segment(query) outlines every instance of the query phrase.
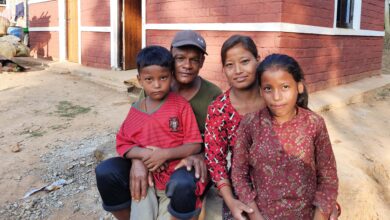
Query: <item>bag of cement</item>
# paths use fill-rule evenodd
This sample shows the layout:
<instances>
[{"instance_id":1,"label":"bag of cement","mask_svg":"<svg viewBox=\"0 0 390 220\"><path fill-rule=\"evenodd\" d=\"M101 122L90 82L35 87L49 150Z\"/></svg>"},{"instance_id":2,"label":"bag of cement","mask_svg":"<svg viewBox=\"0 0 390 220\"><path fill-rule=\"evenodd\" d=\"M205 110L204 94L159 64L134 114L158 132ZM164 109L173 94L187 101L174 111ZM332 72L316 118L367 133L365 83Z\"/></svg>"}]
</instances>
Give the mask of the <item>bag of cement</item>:
<instances>
[{"instance_id":1,"label":"bag of cement","mask_svg":"<svg viewBox=\"0 0 390 220\"><path fill-rule=\"evenodd\" d=\"M0 41L0 55L1 55L9 59L15 56L16 54L16 50L15 46L11 43L7 42L4 42Z\"/></svg>"},{"instance_id":2,"label":"bag of cement","mask_svg":"<svg viewBox=\"0 0 390 220\"><path fill-rule=\"evenodd\" d=\"M30 52L30 49L25 45L21 43L19 43L16 48L16 55L14 56L19 57L25 57L29 56Z\"/></svg>"},{"instance_id":3,"label":"bag of cement","mask_svg":"<svg viewBox=\"0 0 390 220\"><path fill-rule=\"evenodd\" d=\"M18 37L13 35L8 35L0 37L0 42L9 42L15 45L16 45L22 40Z\"/></svg>"},{"instance_id":4,"label":"bag of cement","mask_svg":"<svg viewBox=\"0 0 390 220\"><path fill-rule=\"evenodd\" d=\"M10 25L10 23L8 19L1 16L0 17L0 36L6 35L7 34L7 30Z\"/></svg>"}]
</instances>

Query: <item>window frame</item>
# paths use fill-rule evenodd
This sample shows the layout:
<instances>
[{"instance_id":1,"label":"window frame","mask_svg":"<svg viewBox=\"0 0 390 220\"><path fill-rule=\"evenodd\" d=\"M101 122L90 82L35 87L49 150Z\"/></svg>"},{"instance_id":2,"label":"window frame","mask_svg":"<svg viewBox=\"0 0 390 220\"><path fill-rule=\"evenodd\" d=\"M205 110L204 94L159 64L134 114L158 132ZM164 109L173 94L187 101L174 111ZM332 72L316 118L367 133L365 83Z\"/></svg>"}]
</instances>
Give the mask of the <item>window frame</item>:
<instances>
[{"instance_id":1,"label":"window frame","mask_svg":"<svg viewBox=\"0 0 390 220\"><path fill-rule=\"evenodd\" d=\"M360 30L361 20L362 0L335 0L334 23L334 28L349 29ZM340 23L338 17L339 13L339 2L341 2L342 1L350 1L352 5L350 7L350 15L352 16L351 20L348 24L344 23Z\"/></svg>"}]
</instances>

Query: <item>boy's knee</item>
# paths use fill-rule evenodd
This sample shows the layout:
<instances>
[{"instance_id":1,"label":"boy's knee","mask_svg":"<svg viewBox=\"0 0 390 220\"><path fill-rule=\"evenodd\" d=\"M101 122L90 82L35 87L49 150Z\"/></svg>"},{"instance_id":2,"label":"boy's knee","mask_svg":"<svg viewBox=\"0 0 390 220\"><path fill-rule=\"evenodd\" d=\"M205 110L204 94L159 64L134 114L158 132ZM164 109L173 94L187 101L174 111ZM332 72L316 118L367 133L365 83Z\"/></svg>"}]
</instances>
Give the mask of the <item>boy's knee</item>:
<instances>
[{"instance_id":1,"label":"boy's knee","mask_svg":"<svg viewBox=\"0 0 390 220\"><path fill-rule=\"evenodd\" d=\"M180 196L188 196L189 193L191 197L192 196L195 195L196 185L196 180L193 173L194 172L188 171L186 169L181 168L173 173L167 185L166 192L167 196L170 197L174 196L176 194L180 194Z\"/></svg>"},{"instance_id":2,"label":"boy's knee","mask_svg":"<svg viewBox=\"0 0 390 220\"><path fill-rule=\"evenodd\" d=\"M188 171L184 168L185 169L180 169L176 171L172 174L170 179L167 185L166 191L166 195L170 198L170 203L168 207L169 213L173 216L180 219L189 219L194 216L199 214L199 209L196 208L196 204L197 198L195 193L196 189L196 179L193 173Z\"/></svg>"},{"instance_id":3,"label":"boy's knee","mask_svg":"<svg viewBox=\"0 0 390 220\"><path fill-rule=\"evenodd\" d=\"M104 161L102 162L96 166L95 170L96 178L99 179L106 179L110 177L115 176L114 171L115 173L115 169L112 169L112 167L110 163L110 161Z\"/></svg>"},{"instance_id":4,"label":"boy's knee","mask_svg":"<svg viewBox=\"0 0 390 220\"><path fill-rule=\"evenodd\" d=\"M103 161L99 164L96 166L95 171L97 183L100 185L103 184L107 184L113 182L124 182L128 183L128 171L130 168L129 162L127 162L121 158L110 158L110 159Z\"/></svg>"}]
</instances>

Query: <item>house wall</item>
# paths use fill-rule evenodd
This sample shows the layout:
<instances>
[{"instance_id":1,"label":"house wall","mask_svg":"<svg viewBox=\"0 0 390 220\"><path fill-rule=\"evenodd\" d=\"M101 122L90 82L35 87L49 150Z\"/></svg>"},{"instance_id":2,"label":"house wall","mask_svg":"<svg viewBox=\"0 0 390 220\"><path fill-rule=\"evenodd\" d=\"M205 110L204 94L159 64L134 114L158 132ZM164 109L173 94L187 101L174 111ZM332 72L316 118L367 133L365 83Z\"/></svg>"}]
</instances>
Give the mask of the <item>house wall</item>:
<instances>
[{"instance_id":1,"label":"house wall","mask_svg":"<svg viewBox=\"0 0 390 220\"><path fill-rule=\"evenodd\" d=\"M80 11L81 35L81 64L93 67L109 69L111 66L110 60L111 56L110 39L110 33L101 28L110 27L110 0L84 0L80 2ZM95 30L86 30L82 27L87 27Z\"/></svg>"},{"instance_id":2,"label":"house wall","mask_svg":"<svg viewBox=\"0 0 390 220\"><path fill-rule=\"evenodd\" d=\"M277 32L251 32L209 31L198 31L205 39L207 43L207 50L209 55L206 58L205 64L201 71L202 76L212 81L222 88L227 89L228 85L222 72L220 56L220 49L224 41L233 34L241 34L249 36L254 40L258 48L261 59L272 53L284 53L297 59L301 66L304 72L307 86L310 91L318 91L333 86L352 82L370 76L380 74L381 62L383 39L376 37L367 37L335 36L304 34ZM167 31L149 30L147 33L147 45L159 44L169 48L172 39L176 31Z\"/></svg>"},{"instance_id":3,"label":"house wall","mask_svg":"<svg viewBox=\"0 0 390 220\"><path fill-rule=\"evenodd\" d=\"M43 58L53 60L58 60L59 56L59 34L57 30L59 25L58 10L58 2L55 0L51 1L37 3L29 4L29 28L31 29L29 35L29 43L31 51L31 56L36 57ZM39 30L34 30L35 27Z\"/></svg>"},{"instance_id":4,"label":"house wall","mask_svg":"<svg viewBox=\"0 0 390 220\"><path fill-rule=\"evenodd\" d=\"M384 30L384 1L382 0L362 0L361 27L363 29L382 31Z\"/></svg>"},{"instance_id":5,"label":"house wall","mask_svg":"<svg viewBox=\"0 0 390 220\"><path fill-rule=\"evenodd\" d=\"M58 18L58 2L56 1L50 1L46 2L30 4L29 7L29 27L56 27L59 25Z\"/></svg>"},{"instance_id":6,"label":"house wall","mask_svg":"<svg viewBox=\"0 0 390 220\"><path fill-rule=\"evenodd\" d=\"M318 91L332 86L349 83L367 77L380 74L382 52L383 38L377 37L343 36L333 36L289 33L281 33L279 43L279 52L287 54L297 59L303 69L305 76L305 80L308 87L309 91Z\"/></svg>"},{"instance_id":7,"label":"house wall","mask_svg":"<svg viewBox=\"0 0 390 220\"><path fill-rule=\"evenodd\" d=\"M110 68L110 33L90 32L82 32L81 39L81 46L82 44L81 53L81 64L88 66L100 68Z\"/></svg>"},{"instance_id":8,"label":"house wall","mask_svg":"<svg viewBox=\"0 0 390 220\"><path fill-rule=\"evenodd\" d=\"M83 16L80 16L82 26L110 26L110 0L82 0L80 3L80 11L82 15Z\"/></svg>"},{"instance_id":9,"label":"house wall","mask_svg":"<svg viewBox=\"0 0 390 220\"><path fill-rule=\"evenodd\" d=\"M29 35L29 41L31 52L30 56L41 58L52 60L57 60L59 56L59 36L58 32L54 31L40 31L38 32L30 32Z\"/></svg>"},{"instance_id":10,"label":"house wall","mask_svg":"<svg viewBox=\"0 0 390 220\"><path fill-rule=\"evenodd\" d=\"M334 1L303 0L283 0L282 9L282 22L298 24L310 25L324 27L333 27L334 13Z\"/></svg>"},{"instance_id":11,"label":"house wall","mask_svg":"<svg viewBox=\"0 0 390 220\"><path fill-rule=\"evenodd\" d=\"M260 0L256 1L252 0L211 0L207 1L187 0L146 0L147 21L150 23L212 23L251 22L277 22L281 21L282 4L282 0L269 1L265 0Z\"/></svg>"},{"instance_id":12,"label":"house wall","mask_svg":"<svg viewBox=\"0 0 390 220\"><path fill-rule=\"evenodd\" d=\"M253 38L257 45L262 59L267 55L273 53L285 53L294 57L300 62L304 71L309 91L317 91L333 86L347 83L380 73L383 36L365 36L352 36L354 30L343 29L337 30L345 35L337 35L333 33L335 1L297 0L270 1L266 0L255 0L242 1L230 0L203 1L189 0L185 1L175 0L146 0L146 24L153 24L151 29L146 28L145 45L159 44L169 48L172 39L176 31L187 28L182 26L176 30L174 24L188 23L188 30L195 26L197 31L206 39L208 55L201 71L202 76L212 81L222 88L227 89L228 85L221 71L220 50L224 41L233 34L240 34L247 35ZM363 0L362 7L361 30L383 31L383 6L379 14L379 5L383 5L381 0ZM269 30L253 31L256 27L260 27L266 22L275 22L272 27L283 24L311 25L298 27L305 27L309 32L302 33L291 31L277 31ZM248 23L259 25L244 31L211 29L213 23ZM319 28L328 28L326 34L315 34L324 30ZM207 30L202 30L202 23L207 25ZM382 28L378 26L382 21ZM314 34L309 31L313 30Z\"/></svg>"},{"instance_id":13,"label":"house wall","mask_svg":"<svg viewBox=\"0 0 390 220\"><path fill-rule=\"evenodd\" d=\"M79 22L79 53L81 64L88 66L111 69L111 50L110 41L111 37L110 18L110 0L79 0L79 4L80 8L78 12ZM29 4L30 42L32 51L31 55L38 57L57 60L60 56L60 49L61 45L66 44L66 22L61 27L59 15L61 12L65 21L66 13L66 8L58 4L65 4L66 1L62 3L58 0L47 1ZM66 52L62 51L63 55L62 59L66 59ZM62 43L60 43L60 35L62 32ZM62 50L66 50L65 46Z\"/></svg>"}]
</instances>

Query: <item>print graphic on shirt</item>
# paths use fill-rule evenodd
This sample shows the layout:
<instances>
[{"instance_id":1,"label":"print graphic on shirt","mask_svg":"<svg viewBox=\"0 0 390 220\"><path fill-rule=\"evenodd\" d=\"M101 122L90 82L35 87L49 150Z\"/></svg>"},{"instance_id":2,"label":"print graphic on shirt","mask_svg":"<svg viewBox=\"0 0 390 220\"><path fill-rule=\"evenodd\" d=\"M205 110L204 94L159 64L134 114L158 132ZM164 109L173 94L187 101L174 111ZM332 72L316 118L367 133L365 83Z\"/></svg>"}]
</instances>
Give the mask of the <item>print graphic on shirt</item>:
<instances>
[{"instance_id":1,"label":"print graphic on shirt","mask_svg":"<svg viewBox=\"0 0 390 220\"><path fill-rule=\"evenodd\" d=\"M178 132L179 130L179 121L178 117L170 117L169 122L170 131L173 132Z\"/></svg>"}]
</instances>

